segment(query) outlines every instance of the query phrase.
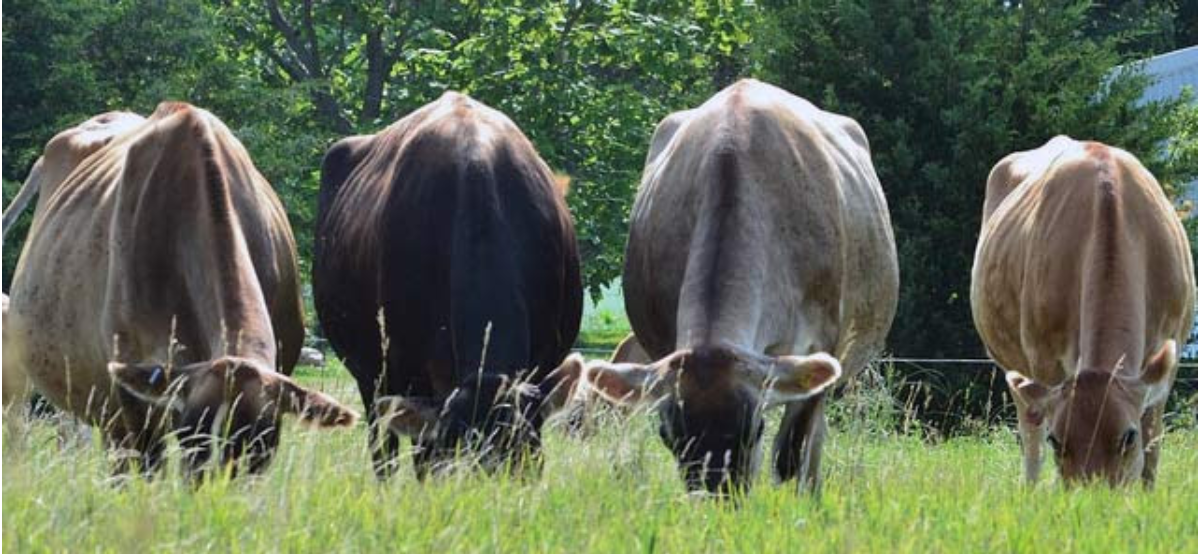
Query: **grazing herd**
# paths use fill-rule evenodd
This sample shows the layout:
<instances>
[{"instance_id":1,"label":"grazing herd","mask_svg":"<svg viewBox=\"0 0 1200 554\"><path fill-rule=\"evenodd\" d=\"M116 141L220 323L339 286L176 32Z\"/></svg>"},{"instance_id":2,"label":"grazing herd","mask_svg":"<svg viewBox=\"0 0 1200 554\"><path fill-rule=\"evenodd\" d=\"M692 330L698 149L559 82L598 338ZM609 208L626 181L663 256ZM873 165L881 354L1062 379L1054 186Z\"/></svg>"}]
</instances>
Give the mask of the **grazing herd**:
<instances>
[{"instance_id":1,"label":"grazing herd","mask_svg":"<svg viewBox=\"0 0 1200 554\"><path fill-rule=\"evenodd\" d=\"M743 79L697 108L668 115L655 130L632 212L623 283L632 334L609 362L568 355L579 331L583 296L575 232L565 198L569 179L554 175L519 128L503 114L453 91L373 135L348 137L331 146L322 165L312 276L313 297L321 328L359 386L375 473L383 479L395 472L402 440L410 440L417 476L437 474L467 456L486 471L539 469L543 423L555 412L590 400L651 407L689 490L723 494L747 488L758 467L768 407L784 408L770 463L777 478L817 488L830 394L879 355L896 310L900 278L887 203L861 126L768 84ZM239 141L216 116L185 103L164 103L148 118L117 112L100 115L51 139L4 218L4 232L36 194L34 220L3 308L4 403L17 401L26 381L60 408L103 430L120 472L159 469L169 436L179 440L185 473L197 480L216 467L258 473L269 465L286 413L319 427L353 426L357 412L290 379L304 335L295 243L284 208ZM1004 158L990 174L970 293L975 323L992 357L1004 370L1016 405L1027 479L1036 480L1047 441L1064 480L1154 481L1165 401L1175 375L1177 350L1193 320L1196 285L1187 237L1160 185L1132 155L1107 145L1057 137L1041 148Z\"/></svg>"}]
</instances>

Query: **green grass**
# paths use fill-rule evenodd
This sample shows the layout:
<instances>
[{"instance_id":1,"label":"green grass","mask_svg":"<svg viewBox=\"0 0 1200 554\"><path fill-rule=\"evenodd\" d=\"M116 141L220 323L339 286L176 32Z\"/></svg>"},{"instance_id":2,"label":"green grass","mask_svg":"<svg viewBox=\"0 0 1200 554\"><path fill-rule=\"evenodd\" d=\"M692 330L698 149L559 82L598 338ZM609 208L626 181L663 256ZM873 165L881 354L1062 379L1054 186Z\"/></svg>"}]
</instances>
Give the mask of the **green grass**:
<instances>
[{"instance_id":1,"label":"green grass","mask_svg":"<svg viewBox=\"0 0 1200 554\"><path fill-rule=\"evenodd\" d=\"M608 329L592 329L581 331L576 341L576 348L586 349L590 357L606 358L629 333L628 328L615 327Z\"/></svg>"},{"instance_id":2,"label":"green grass","mask_svg":"<svg viewBox=\"0 0 1200 554\"><path fill-rule=\"evenodd\" d=\"M602 293L597 300L590 295L585 298L581 329L575 347L589 349L589 354L596 354L596 357L607 357L591 351L610 351L630 333L630 325L624 310L623 292L619 283L614 282L603 288Z\"/></svg>"},{"instance_id":3,"label":"green grass","mask_svg":"<svg viewBox=\"0 0 1200 554\"><path fill-rule=\"evenodd\" d=\"M1167 437L1158 485L1154 490L1063 489L1052 476L1033 489L1021 486L1017 439L1005 428L932 444L912 435L898 435L868 419L870 396L861 394L842 401L835 415L824 461L825 486L820 496L799 494L790 486L774 486L764 471L754 489L737 505L688 498L647 413L626 422L605 419L597 435L582 441L550 429L541 479L492 478L465 472L420 484L409 467L381 486L370 473L363 428L323 433L289 424L273 467L260 478L234 481L217 480L195 491L181 481L173 467L165 477L115 486L108 479L108 460L98 444L60 446L53 424L41 421L17 436L6 429L3 457L3 547L6 552L95 551L122 552L143 550L328 552L337 551L676 552L895 551L1195 552L1197 547L1197 431L1176 430ZM326 370L304 370L299 378L358 405L357 395L337 364Z\"/></svg>"}]
</instances>

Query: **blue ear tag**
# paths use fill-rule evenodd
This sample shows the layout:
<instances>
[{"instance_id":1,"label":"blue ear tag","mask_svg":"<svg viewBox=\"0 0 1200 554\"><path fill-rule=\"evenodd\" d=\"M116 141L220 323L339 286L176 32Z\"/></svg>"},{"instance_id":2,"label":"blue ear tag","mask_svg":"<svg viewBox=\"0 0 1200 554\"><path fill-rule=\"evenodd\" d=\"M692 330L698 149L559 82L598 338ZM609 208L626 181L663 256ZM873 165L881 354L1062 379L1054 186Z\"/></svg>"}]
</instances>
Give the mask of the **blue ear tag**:
<instances>
[{"instance_id":1,"label":"blue ear tag","mask_svg":"<svg viewBox=\"0 0 1200 554\"><path fill-rule=\"evenodd\" d=\"M155 366L152 371L149 381L150 385L154 386L163 379L163 370L162 366Z\"/></svg>"}]
</instances>

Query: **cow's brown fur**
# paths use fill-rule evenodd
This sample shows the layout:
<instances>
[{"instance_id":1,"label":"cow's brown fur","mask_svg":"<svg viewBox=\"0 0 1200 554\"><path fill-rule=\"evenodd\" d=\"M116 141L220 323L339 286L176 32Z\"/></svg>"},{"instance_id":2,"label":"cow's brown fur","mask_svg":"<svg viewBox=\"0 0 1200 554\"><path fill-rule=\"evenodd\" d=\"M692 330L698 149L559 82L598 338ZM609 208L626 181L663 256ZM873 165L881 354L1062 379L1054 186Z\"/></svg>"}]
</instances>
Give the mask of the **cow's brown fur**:
<instances>
[{"instance_id":1,"label":"cow's brown fur","mask_svg":"<svg viewBox=\"0 0 1200 554\"><path fill-rule=\"evenodd\" d=\"M282 205L232 133L211 113L180 103L165 103L152 116L87 144L100 145L82 158L74 138L88 133L63 132L48 144L43 159L40 202L14 277L6 329L5 372L11 363L27 371L35 386L58 406L104 429L114 445L139 450L144 466L156 466L164 433L182 426L190 410L212 408L199 419L214 418L220 406L240 402L230 413L254 412L225 426L232 434L263 421L272 429L277 426L281 395L298 396L333 411L345 410L320 394L296 388L285 376L295 364L304 334L294 242ZM228 390L211 384L241 375ZM168 382L179 398L170 400L164 395ZM58 159L74 159L74 166L50 164ZM209 432L194 421L190 433ZM353 419L352 412L341 411L343 424ZM247 386L246 375L254 375L255 386Z\"/></svg>"},{"instance_id":2,"label":"cow's brown fur","mask_svg":"<svg viewBox=\"0 0 1200 554\"><path fill-rule=\"evenodd\" d=\"M1193 313L1195 285L1187 239L1173 208L1154 177L1130 153L1095 142L1078 142L1060 135L1039 149L1011 154L996 165L989 178L982 227L973 270L972 303L976 326L995 361L1010 372L1008 380L1018 405L1027 479L1036 480L1041 460L1041 447L1048 431L1056 446L1060 472L1068 480L1103 477L1115 484L1140 475L1148 483L1154 480L1162 408L1175 373L1175 344L1185 338ZM1138 436L1139 447L1127 453L1117 446L1128 431Z\"/></svg>"}]
</instances>

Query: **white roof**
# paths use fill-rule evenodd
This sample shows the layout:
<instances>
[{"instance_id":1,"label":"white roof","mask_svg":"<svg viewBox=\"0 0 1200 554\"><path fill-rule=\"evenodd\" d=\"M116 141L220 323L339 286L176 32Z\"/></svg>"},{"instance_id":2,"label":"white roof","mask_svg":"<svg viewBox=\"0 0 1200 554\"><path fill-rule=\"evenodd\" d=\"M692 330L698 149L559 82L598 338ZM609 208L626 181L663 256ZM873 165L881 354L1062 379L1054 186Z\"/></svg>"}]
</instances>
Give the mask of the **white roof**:
<instances>
[{"instance_id":1,"label":"white roof","mask_svg":"<svg viewBox=\"0 0 1200 554\"><path fill-rule=\"evenodd\" d=\"M1193 103L1197 103L1197 80L1198 76L1197 65L1197 58L1198 50L1197 46L1190 47L1155 56L1143 61L1145 71L1154 77L1154 81L1143 94L1142 101L1147 102L1162 100L1178 96L1186 87L1190 87Z\"/></svg>"}]
</instances>

